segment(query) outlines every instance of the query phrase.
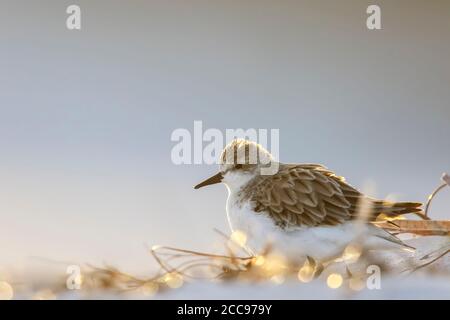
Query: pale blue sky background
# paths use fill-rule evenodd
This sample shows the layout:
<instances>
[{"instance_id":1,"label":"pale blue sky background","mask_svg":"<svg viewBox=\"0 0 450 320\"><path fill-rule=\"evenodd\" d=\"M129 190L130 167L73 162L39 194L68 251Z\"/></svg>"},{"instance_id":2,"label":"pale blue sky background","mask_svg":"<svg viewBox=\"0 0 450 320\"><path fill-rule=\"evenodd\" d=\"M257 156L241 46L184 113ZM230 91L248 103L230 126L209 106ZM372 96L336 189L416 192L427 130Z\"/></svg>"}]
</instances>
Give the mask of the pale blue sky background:
<instances>
[{"instance_id":1,"label":"pale blue sky background","mask_svg":"<svg viewBox=\"0 0 450 320\"><path fill-rule=\"evenodd\" d=\"M193 128L193 120L202 120L207 128L280 128L280 156L284 162L320 162L335 170L358 188L370 181L376 184L376 196L396 195L399 200L423 201L438 184L442 171L450 171L450 36L450 1L375 1L381 6L383 31L368 31L365 26L366 7L374 1L221 1L164 0L156 1L36 1L0 0L0 240L2 250L0 265L22 265L32 256L53 258L57 260L98 263L104 261L128 268L142 267L148 260L143 244L164 244L199 249L210 249L214 227L227 231L225 211L226 190L222 185L196 191L191 186L216 171L215 166L175 166L170 161L171 133L176 128ZM82 30L72 32L65 29L66 7L75 3L82 7ZM432 213L435 218L450 218L450 191L444 191L436 200Z\"/></svg>"}]
</instances>

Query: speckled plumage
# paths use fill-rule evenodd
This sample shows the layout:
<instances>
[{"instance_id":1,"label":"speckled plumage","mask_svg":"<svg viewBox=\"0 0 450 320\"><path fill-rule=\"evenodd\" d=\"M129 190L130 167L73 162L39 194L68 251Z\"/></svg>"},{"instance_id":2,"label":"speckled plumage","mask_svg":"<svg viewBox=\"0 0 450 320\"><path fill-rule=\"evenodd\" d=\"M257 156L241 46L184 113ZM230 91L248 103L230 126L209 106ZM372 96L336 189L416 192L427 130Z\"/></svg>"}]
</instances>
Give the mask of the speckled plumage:
<instances>
[{"instance_id":1,"label":"speckled plumage","mask_svg":"<svg viewBox=\"0 0 450 320\"><path fill-rule=\"evenodd\" d=\"M227 186L229 193L226 206L228 219L232 231L240 230L248 236L247 248L256 254L269 245L292 259L309 256L321 259L331 255L363 233L368 244L383 247L383 242L398 245L403 245L397 238L367 222L375 220L380 213L390 216L421 212L421 203L409 202L394 202L372 199L345 182L344 178L337 175L322 165L314 164L290 164L276 163L278 171L271 175L263 175L261 169L273 164L274 160L268 151L253 142L237 139L226 146L220 158L220 172L215 176L199 184L196 188L215 183L222 182ZM249 156L250 150L257 151L257 156Z\"/></svg>"}]
</instances>

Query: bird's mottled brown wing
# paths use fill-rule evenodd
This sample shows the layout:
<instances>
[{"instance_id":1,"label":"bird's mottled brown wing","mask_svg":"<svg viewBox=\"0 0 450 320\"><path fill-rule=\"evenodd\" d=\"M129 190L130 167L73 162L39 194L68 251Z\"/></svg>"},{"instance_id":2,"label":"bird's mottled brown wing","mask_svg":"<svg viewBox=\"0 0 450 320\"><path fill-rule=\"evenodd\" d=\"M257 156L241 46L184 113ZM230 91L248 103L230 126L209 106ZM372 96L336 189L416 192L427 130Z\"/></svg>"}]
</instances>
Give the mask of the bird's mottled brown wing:
<instances>
[{"instance_id":1,"label":"bird's mottled brown wing","mask_svg":"<svg viewBox=\"0 0 450 320\"><path fill-rule=\"evenodd\" d=\"M280 227L290 227L328 225L336 225L358 217L364 220L372 221L381 213L388 215L396 215L421 212L421 203L409 202L394 203L381 200L377 200L367 197L345 182L344 178L337 175L323 166L315 164L280 164L279 172L271 176L258 176L242 192L253 202L255 211L269 214Z\"/></svg>"},{"instance_id":2,"label":"bird's mottled brown wing","mask_svg":"<svg viewBox=\"0 0 450 320\"><path fill-rule=\"evenodd\" d=\"M361 196L359 192L345 183L343 178L337 176L323 166L311 164L296 165L280 164L280 169L277 174L270 176L258 176L248 187L250 192L243 192L249 194L257 212L267 212L276 222L280 227L299 226L337 225L352 218L354 212L353 203Z\"/></svg>"},{"instance_id":3,"label":"bird's mottled brown wing","mask_svg":"<svg viewBox=\"0 0 450 320\"><path fill-rule=\"evenodd\" d=\"M312 226L323 225L336 225L355 218L362 213L367 220L372 220L382 212L389 214L399 214L421 210L416 208L418 204L414 203L413 211L404 205L410 203L401 203L402 205L375 200L365 196L351 186L346 183L344 178L338 176L323 166L315 164L280 164L280 169L277 174L270 176L259 176L247 186L248 190L244 191L255 206L255 211L269 214L280 227ZM363 209L368 206L367 210Z\"/></svg>"}]
</instances>

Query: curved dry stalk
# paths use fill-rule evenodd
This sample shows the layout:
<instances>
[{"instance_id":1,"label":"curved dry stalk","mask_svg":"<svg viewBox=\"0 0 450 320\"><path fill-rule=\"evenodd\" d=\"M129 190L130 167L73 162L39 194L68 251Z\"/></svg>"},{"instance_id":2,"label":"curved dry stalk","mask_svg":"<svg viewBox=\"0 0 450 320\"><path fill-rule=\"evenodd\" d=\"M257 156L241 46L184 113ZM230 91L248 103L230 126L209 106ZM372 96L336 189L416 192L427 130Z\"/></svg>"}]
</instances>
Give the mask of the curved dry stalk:
<instances>
[{"instance_id":1,"label":"curved dry stalk","mask_svg":"<svg viewBox=\"0 0 450 320\"><path fill-rule=\"evenodd\" d=\"M177 273L185 277L193 279L213 279L221 276L225 272L219 273L213 277L207 277L193 276L187 272L195 268L204 267L216 268L223 271L227 264L235 265L235 269L240 269L239 264L246 264L254 258L252 256L246 257L235 256L230 248L230 256L207 253L165 246L155 246L150 249L150 252L161 268L163 270L168 273ZM185 261L176 266L173 266L168 262L183 258L190 259L192 260ZM214 263L213 260L222 260L223 264ZM170 252L159 252L162 250L166 250ZM162 256L169 256L163 260Z\"/></svg>"},{"instance_id":2,"label":"curved dry stalk","mask_svg":"<svg viewBox=\"0 0 450 320\"><path fill-rule=\"evenodd\" d=\"M205 253L196 251L177 248L166 246L157 246L157 249L153 248L152 247L151 252L155 252L161 249L171 250L176 252L180 252L194 255L203 256L213 258L233 259L244 260L249 260L253 259L253 256L246 257L232 256L220 255L208 253Z\"/></svg>"},{"instance_id":3,"label":"curved dry stalk","mask_svg":"<svg viewBox=\"0 0 450 320\"><path fill-rule=\"evenodd\" d=\"M439 255L435 258L428 262L414 268L411 272L411 273L428 266L432 264L445 256L450 253L450 249L448 249L448 250Z\"/></svg>"},{"instance_id":4,"label":"curved dry stalk","mask_svg":"<svg viewBox=\"0 0 450 320\"><path fill-rule=\"evenodd\" d=\"M234 277L243 273L248 279L259 280L264 280L268 279L263 269L259 269L254 262L256 258L245 246L241 246L236 240L217 229L213 230L224 239L224 246L227 254L214 254L166 246L155 246L147 248L159 266L159 269L154 276L148 279L139 278L123 272L112 266L101 268L90 266L93 271L87 274L92 280L92 288L111 289L116 289L120 292L138 289L148 284L154 284L163 289L167 289L170 285L165 277L171 274L176 274L184 278L195 279L217 279L228 275ZM444 234L442 230L449 230L449 221L434 221L402 220L394 221L386 220L372 223L395 235L413 231L417 234ZM431 203L434 198L446 185L450 185L450 177L446 174L443 179L445 183L436 188L429 197L424 212L415 214L424 220L430 220L428 214ZM437 257L415 268L412 272L430 265L450 253L450 249L443 247L421 258L422 260L431 258L436 253ZM318 275L331 264L339 259L321 262L320 264L308 257L308 262L318 268ZM191 271L200 268L209 268L218 272L212 271L211 277L192 275ZM270 255L271 248L269 246L259 255L264 258ZM362 252L358 259L367 259L368 252ZM365 221L363 211L358 213L360 221ZM347 277L353 277L347 266ZM248 254L246 256L237 255L237 252ZM337 258L344 255L344 247L341 253ZM297 273L298 267L291 270ZM447 250L441 254L441 250Z\"/></svg>"},{"instance_id":5,"label":"curved dry stalk","mask_svg":"<svg viewBox=\"0 0 450 320\"><path fill-rule=\"evenodd\" d=\"M437 194L439 192L445 187L448 185L447 182L442 183L440 186L436 188L428 198L425 208L424 216L428 218L428 212L432 201Z\"/></svg>"}]
</instances>

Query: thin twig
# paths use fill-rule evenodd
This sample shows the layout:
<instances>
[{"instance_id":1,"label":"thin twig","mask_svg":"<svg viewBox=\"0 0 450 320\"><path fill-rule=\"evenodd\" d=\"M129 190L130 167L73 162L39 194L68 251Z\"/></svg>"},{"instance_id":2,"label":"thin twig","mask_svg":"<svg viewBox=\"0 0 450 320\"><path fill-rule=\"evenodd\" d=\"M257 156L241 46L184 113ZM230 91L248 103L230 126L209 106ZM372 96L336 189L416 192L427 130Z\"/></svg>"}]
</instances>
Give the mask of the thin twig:
<instances>
[{"instance_id":1,"label":"thin twig","mask_svg":"<svg viewBox=\"0 0 450 320\"><path fill-rule=\"evenodd\" d=\"M433 192L428 198L425 209L424 215L428 218L428 214L429 208L431 204L432 201L438 192L442 190L443 188L447 186L447 183L444 183L441 185L433 191Z\"/></svg>"}]
</instances>

